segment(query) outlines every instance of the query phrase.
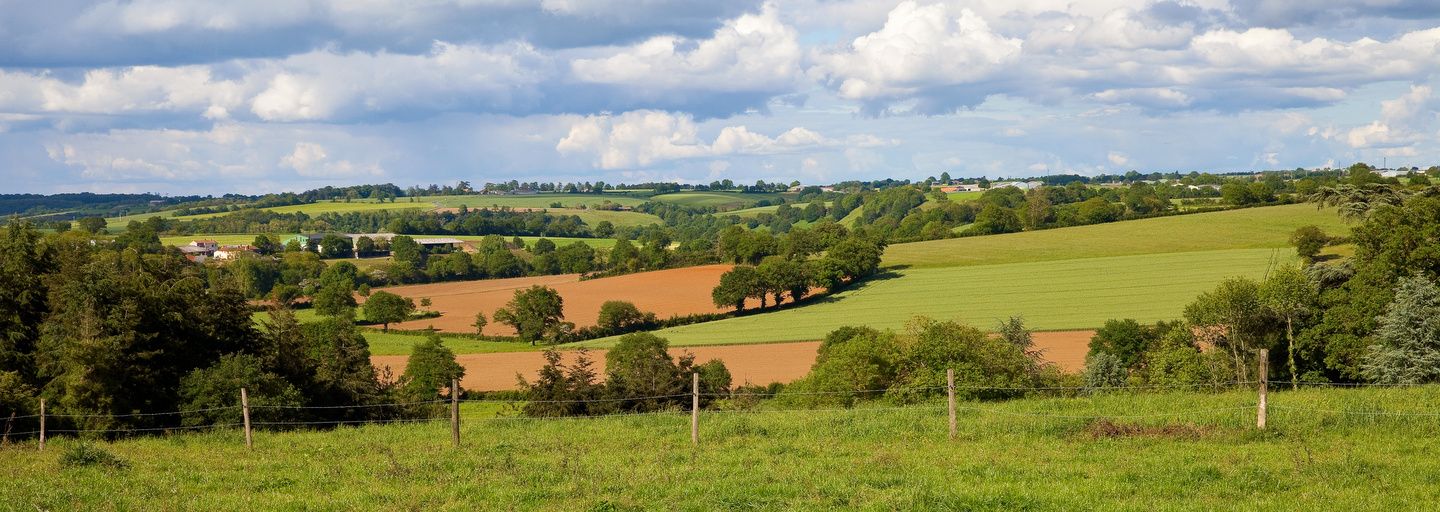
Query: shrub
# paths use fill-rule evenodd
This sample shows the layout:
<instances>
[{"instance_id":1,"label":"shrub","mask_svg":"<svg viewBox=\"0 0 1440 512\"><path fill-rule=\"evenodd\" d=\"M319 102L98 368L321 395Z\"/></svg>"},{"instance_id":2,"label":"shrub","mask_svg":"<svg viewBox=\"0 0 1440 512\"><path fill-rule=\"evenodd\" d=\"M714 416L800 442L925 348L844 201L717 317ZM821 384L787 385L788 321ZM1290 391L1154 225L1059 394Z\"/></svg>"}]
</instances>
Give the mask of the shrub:
<instances>
[{"instance_id":1,"label":"shrub","mask_svg":"<svg viewBox=\"0 0 1440 512\"><path fill-rule=\"evenodd\" d=\"M603 332L610 334L618 334L652 327L659 322L654 314L640 311L633 303L625 301L606 301L600 308L597 325Z\"/></svg>"},{"instance_id":2,"label":"shrub","mask_svg":"<svg viewBox=\"0 0 1440 512\"><path fill-rule=\"evenodd\" d=\"M253 419L257 421L272 421L286 418L295 410L275 407L295 407L305 404L301 392L292 384L279 376L264 369L262 361L257 356L246 354L223 355L212 367L194 370L180 380L181 410L192 411L182 415L182 424L188 426L238 423L242 421L242 411L236 407L240 402L240 388L246 388Z\"/></svg>"},{"instance_id":3,"label":"shrub","mask_svg":"<svg viewBox=\"0 0 1440 512\"><path fill-rule=\"evenodd\" d=\"M1330 242L1330 238L1319 228L1313 225L1308 225L1299 228L1293 233L1290 239L1290 243L1296 247L1297 254L1308 261L1313 261L1326 244Z\"/></svg>"},{"instance_id":4,"label":"shrub","mask_svg":"<svg viewBox=\"0 0 1440 512\"><path fill-rule=\"evenodd\" d=\"M432 332L426 336L425 340L414 345L405 370L400 380L402 393L407 400L432 400L438 398L440 389L450 387L451 381L464 377L465 369L457 363L454 352L444 345L440 337Z\"/></svg>"},{"instance_id":5,"label":"shrub","mask_svg":"<svg viewBox=\"0 0 1440 512\"><path fill-rule=\"evenodd\" d=\"M1090 388L1106 388L1124 386L1128 378L1128 371L1122 360L1118 356L1105 352L1092 352L1086 359L1084 374L1086 386Z\"/></svg>"},{"instance_id":6,"label":"shrub","mask_svg":"<svg viewBox=\"0 0 1440 512\"><path fill-rule=\"evenodd\" d=\"M75 468L100 466L117 469L127 468L129 464L113 454L98 446L85 442L81 442L67 448L60 456L59 463L62 468Z\"/></svg>"}]
</instances>

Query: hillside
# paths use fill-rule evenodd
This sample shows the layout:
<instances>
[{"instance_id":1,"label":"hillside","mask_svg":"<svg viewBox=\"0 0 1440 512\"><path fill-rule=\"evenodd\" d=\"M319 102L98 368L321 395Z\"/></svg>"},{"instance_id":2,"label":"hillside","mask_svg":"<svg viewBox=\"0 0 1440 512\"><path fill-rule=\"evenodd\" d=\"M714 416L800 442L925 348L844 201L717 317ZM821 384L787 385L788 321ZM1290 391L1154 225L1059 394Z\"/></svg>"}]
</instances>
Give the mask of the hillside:
<instances>
[{"instance_id":1,"label":"hillside","mask_svg":"<svg viewBox=\"0 0 1440 512\"><path fill-rule=\"evenodd\" d=\"M1257 509L1406 509L1440 500L1432 476L1440 472L1440 426L1421 404L1435 404L1440 392L1432 386L1406 389L1316 390L1271 393L1270 431L1254 430L1254 392L1130 394L960 404L957 439L947 440L944 402L900 408L879 404L849 409L701 413L699 448L690 447L688 413L559 420L496 418L501 403L466 403L462 413L462 449L450 448L448 421L255 435L255 450L246 451L241 432L230 427L207 433L157 436L99 444L129 465L123 469L98 466L64 469L58 460L77 441L53 438L46 452L35 451L33 441L0 448L6 463L0 489L4 509L108 509L225 510L282 509L545 509L549 510L712 509L975 509L1077 510L1230 509L1238 502Z\"/></svg>"},{"instance_id":2,"label":"hillside","mask_svg":"<svg viewBox=\"0 0 1440 512\"><path fill-rule=\"evenodd\" d=\"M892 245L886 249L884 264L888 266L905 265L919 267L996 264L1080 258L1233 249L1275 248L1288 247L1288 239L1296 228L1306 225L1317 225L1331 235L1346 235L1350 227L1332 210L1317 210L1313 204L1296 204L1164 217L997 235L960 238Z\"/></svg>"},{"instance_id":3,"label":"hillside","mask_svg":"<svg viewBox=\"0 0 1440 512\"><path fill-rule=\"evenodd\" d=\"M588 207L608 201L625 206L634 206L644 203L643 199L619 195L573 194L537 194L533 195L485 195L429 196L400 198L394 202L380 202L365 199L349 201L327 200L312 203L264 208L264 210L279 213L291 213L302 212L311 216L329 213L342 213L387 210L429 210L439 208L457 208L462 205L472 209L496 207L545 209L557 215L575 215L591 226L606 220L618 226L642 226L663 221L654 215L631 211L594 210ZM130 221L142 221L150 217L161 216L182 220L194 220L228 215L228 212L175 217L174 210L161 211L107 218L107 226L110 231L123 230ZM554 203L561 203L563 208L551 208ZM588 208L579 209L582 205Z\"/></svg>"},{"instance_id":4,"label":"hillside","mask_svg":"<svg viewBox=\"0 0 1440 512\"><path fill-rule=\"evenodd\" d=\"M1177 216L1009 234L890 245L883 263L892 270L856 287L797 308L666 329L657 332L678 345L696 345L814 340L837 327L856 324L898 328L915 315L961 320L986 329L1010 315L1022 315L1030 328L1044 330L1096 328L1109 318L1132 318L1143 321L1175 319L1192 298L1225 278L1235 276L1261 277L1274 264L1294 261L1287 239L1296 227L1315 223L1335 235L1349 232L1334 213L1303 204ZM615 338L587 341L586 346L609 346Z\"/></svg>"},{"instance_id":5,"label":"hillside","mask_svg":"<svg viewBox=\"0 0 1440 512\"><path fill-rule=\"evenodd\" d=\"M746 193L707 191L703 192L695 191L657 195L650 199L657 201L666 202L693 207L714 207L724 210L731 210L751 207L760 200L765 199L773 200L779 198L781 194L771 193Z\"/></svg>"}]
</instances>

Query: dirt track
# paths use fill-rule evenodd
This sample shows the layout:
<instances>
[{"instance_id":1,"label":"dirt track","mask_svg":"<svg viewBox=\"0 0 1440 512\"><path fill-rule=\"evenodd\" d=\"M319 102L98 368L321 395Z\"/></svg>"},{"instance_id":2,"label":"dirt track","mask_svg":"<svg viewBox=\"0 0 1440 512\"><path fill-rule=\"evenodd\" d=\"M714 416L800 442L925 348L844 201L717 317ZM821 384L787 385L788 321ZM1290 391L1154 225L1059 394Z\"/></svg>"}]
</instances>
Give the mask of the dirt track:
<instances>
[{"instance_id":1,"label":"dirt track","mask_svg":"<svg viewBox=\"0 0 1440 512\"><path fill-rule=\"evenodd\" d=\"M684 347L670 349L672 354L678 356L686 352L694 353L700 363L715 358L723 361L731 372L734 384L752 383L789 382L804 376L813 364L819 342ZM466 388L485 391L515 389L518 373L532 380L544 362L541 352L513 352L507 353L465 354L456 357L467 370L462 384ZM1061 332L1036 332L1034 338L1036 347L1043 350L1046 359L1071 372L1081 370L1092 331L1065 331ZM403 371L406 356L372 356L375 366L391 366L397 375ZM592 350L590 355L596 362L596 372L603 372L605 350ZM565 351L565 361L572 363L577 352Z\"/></svg>"},{"instance_id":2,"label":"dirt track","mask_svg":"<svg viewBox=\"0 0 1440 512\"><path fill-rule=\"evenodd\" d=\"M630 301L643 311L652 312L661 318L679 315L723 312L712 304L711 291L719 282L720 276L733 267L729 265L705 265L582 281L575 274L441 283L384 288L389 292L419 300L426 297L432 300L431 309L442 312L442 317L412 321L393 325L402 329L422 329L432 326L444 332L473 332L472 322L477 311L485 313L489 318L512 298L515 290L538 284L551 287L558 291L564 300L564 317L578 327L594 325L598 318L599 308L605 301L618 300ZM484 332L489 335L514 336L514 329L491 321Z\"/></svg>"}]
</instances>

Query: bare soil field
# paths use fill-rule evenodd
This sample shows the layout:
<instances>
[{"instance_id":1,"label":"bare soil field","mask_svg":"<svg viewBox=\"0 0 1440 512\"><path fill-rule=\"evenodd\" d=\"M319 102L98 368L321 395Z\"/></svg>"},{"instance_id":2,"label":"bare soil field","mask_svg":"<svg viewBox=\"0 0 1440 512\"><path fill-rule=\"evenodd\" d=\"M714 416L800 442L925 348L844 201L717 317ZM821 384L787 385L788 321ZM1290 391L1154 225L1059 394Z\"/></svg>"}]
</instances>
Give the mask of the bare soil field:
<instances>
[{"instance_id":1,"label":"bare soil field","mask_svg":"<svg viewBox=\"0 0 1440 512\"><path fill-rule=\"evenodd\" d=\"M803 377L814 363L819 342L807 342L684 347L672 347L669 352L676 357L692 352L700 362L716 359L724 361L736 385L747 383L764 385L773 382L790 382ZM467 369L462 384L467 389L483 391L516 389L518 374L533 381L544 364L543 354L539 351L458 355L456 360ZM1076 372L1082 369L1092 331L1034 332L1035 347L1044 351L1045 359L1058 365L1067 372ZM403 372L408 356L372 356L372 361L377 367L390 366L397 376ZM605 349L589 351L596 364L596 372L604 373ZM579 351L563 351L565 364L573 363Z\"/></svg>"},{"instance_id":2,"label":"bare soil field","mask_svg":"<svg viewBox=\"0 0 1440 512\"><path fill-rule=\"evenodd\" d=\"M575 274L563 275L439 283L385 288L386 291L415 299L430 298L432 302L430 309L442 312L442 317L417 320L391 325L403 329L423 329L431 326L443 332L474 332L472 325L476 312L484 312L488 319L514 297L514 291L534 285L548 286L557 290L564 300L564 317L578 327L595 325L601 305L606 301L619 300L633 302L641 311L652 312L662 319L677 315L724 312L712 304L711 291L719 282L720 276L730 269L732 265L707 265L641 273L583 281ZM487 335L512 336L516 333L511 327L492 322L484 329Z\"/></svg>"}]
</instances>

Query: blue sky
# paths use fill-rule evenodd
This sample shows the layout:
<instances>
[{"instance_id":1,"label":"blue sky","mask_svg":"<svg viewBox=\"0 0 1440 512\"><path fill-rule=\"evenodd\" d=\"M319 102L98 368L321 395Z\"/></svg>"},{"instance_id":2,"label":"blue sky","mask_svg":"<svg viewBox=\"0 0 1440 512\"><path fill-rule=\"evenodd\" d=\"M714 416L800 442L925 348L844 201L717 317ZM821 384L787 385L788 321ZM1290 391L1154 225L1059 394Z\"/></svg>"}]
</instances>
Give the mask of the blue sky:
<instances>
[{"instance_id":1,"label":"blue sky","mask_svg":"<svg viewBox=\"0 0 1440 512\"><path fill-rule=\"evenodd\" d=\"M1440 4L1433 0L1020 0L944 1L393 0L204 0L0 2L0 173L8 192L258 193L357 183L415 184L500 181L798 180L807 183L886 177L996 176L1165 170L1241 170L1326 166L1387 159L1391 165L1440 165Z\"/></svg>"}]
</instances>

